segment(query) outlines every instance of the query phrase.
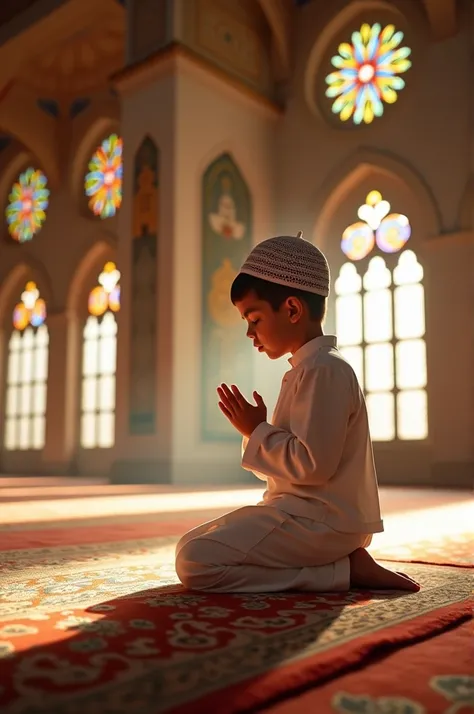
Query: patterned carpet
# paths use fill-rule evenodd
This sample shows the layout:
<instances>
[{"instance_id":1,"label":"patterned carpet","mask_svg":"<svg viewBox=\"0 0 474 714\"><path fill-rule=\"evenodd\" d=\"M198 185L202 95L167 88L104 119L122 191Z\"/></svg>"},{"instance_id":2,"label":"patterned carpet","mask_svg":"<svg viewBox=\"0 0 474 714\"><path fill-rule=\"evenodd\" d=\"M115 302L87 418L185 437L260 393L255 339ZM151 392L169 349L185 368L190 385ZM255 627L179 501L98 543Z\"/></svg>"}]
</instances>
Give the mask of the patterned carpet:
<instances>
[{"instance_id":1,"label":"patterned carpet","mask_svg":"<svg viewBox=\"0 0 474 714\"><path fill-rule=\"evenodd\" d=\"M367 666L362 672L358 669L309 691L303 693L273 707L272 714L301 714L305 713L330 714L447 714L472 714L474 707L474 680L472 662L472 622L466 622L437 636L412 645L407 658L407 650L403 648L390 654Z\"/></svg>"},{"instance_id":2,"label":"patterned carpet","mask_svg":"<svg viewBox=\"0 0 474 714\"><path fill-rule=\"evenodd\" d=\"M173 514L158 523L130 516L121 526L81 517L66 529L60 513L54 523L33 516L27 527L12 520L2 526L0 605L0 711L4 714L119 714L232 714L295 705L308 687L323 696L296 711L359 712L366 714L436 714L436 709L425 707L433 698L433 688L411 697L410 707L382 701L387 690L371 684L374 658L395 657L401 647L407 667L424 641L436 643L446 631L459 632L470 616L470 573L466 568L407 563L401 568L421 582L422 591L408 595L357 591L342 595L207 595L187 592L178 584L174 569L174 546L184 525L203 513ZM450 686L452 711L461 714L469 689L467 660L462 650L454 651L447 669L430 672L451 680L440 680L437 691ZM362 691L345 678L356 666ZM457 556L440 555L446 560L464 558ZM425 673L429 680L430 668L425 660ZM440 714L450 707L448 700Z\"/></svg>"}]
</instances>

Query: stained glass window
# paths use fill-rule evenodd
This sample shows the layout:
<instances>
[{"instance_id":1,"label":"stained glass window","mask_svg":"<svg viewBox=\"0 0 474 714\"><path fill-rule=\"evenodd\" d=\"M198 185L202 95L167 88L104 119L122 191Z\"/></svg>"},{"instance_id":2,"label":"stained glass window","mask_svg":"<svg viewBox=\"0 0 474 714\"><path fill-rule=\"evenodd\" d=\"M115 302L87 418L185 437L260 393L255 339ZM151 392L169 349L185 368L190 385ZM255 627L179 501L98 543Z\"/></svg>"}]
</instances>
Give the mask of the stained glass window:
<instances>
[{"instance_id":1,"label":"stained glass window","mask_svg":"<svg viewBox=\"0 0 474 714\"><path fill-rule=\"evenodd\" d=\"M344 263L335 284L337 333L341 352L353 367L366 396L372 438L376 441L389 441L395 439L418 440L428 436L426 348L424 338L425 326L423 269L413 251L405 250L398 257L398 261L391 270L384 257L378 255L371 258L365 271L360 276L355 263Z\"/></svg>"},{"instance_id":2,"label":"stained glass window","mask_svg":"<svg viewBox=\"0 0 474 714\"><path fill-rule=\"evenodd\" d=\"M411 227L408 219L405 215L397 213L390 213L391 207L389 202L383 199L379 191L373 190L367 195L365 204L361 205L358 210L359 221L349 226L343 233L341 241L341 249L348 258L353 261L361 260L370 254L376 244L381 251L388 253L395 253L402 249L410 237L411 233Z\"/></svg>"},{"instance_id":3,"label":"stained glass window","mask_svg":"<svg viewBox=\"0 0 474 714\"><path fill-rule=\"evenodd\" d=\"M82 384L81 445L84 449L96 448L109 448L114 445L115 435L115 386L117 331L117 325L115 314L120 308L120 273L113 262L108 262L99 276L97 286L90 291L88 303L89 316L86 321L83 334Z\"/></svg>"},{"instance_id":4,"label":"stained glass window","mask_svg":"<svg viewBox=\"0 0 474 714\"><path fill-rule=\"evenodd\" d=\"M122 199L122 185L123 169L122 154L123 144L122 139L114 133L102 142L95 152L90 161L85 179L85 193L90 198L89 206L94 215L104 219L114 216L121 205Z\"/></svg>"},{"instance_id":5,"label":"stained glass window","mask_svg":"<svg viewBox=\"0 0 474 714\"><path fill-rule=\"evenodd\" d=\"M46 213L50 193L47 187L47 179L42 171L29 168L20 175L17 182L13 184L6 209L6 216L9 232L12 238L21 243L31 240L40 230L46 218Z\"/></svg>"},{"instance_id":6,"label":"stained glass window","mask_svg":"<svg viewBox=\"0 0 474 714\"><path fill-rule=\"evenodd\" d=\"M13 315L13 330L10 337L8 348L8 360L6 382L6 396L4 446L6 450L38 450L43 448L45 440L49 337L46 322L46 306L34 282L29 282L21 296L21 300L15 308Z\"/></svg>"},{"instance_id":7,"label":"stained glass window","mask_svg":"<svg viewBox=\"0 0 474 714\"><path fill-rule=\"evenodd\" d=\"M362 123L370 124L377 117L381 117L384 111L384 103L393 104L397 99L397 94L405 85L405 81L400 75L404 73L411 67L410 47L400 47L405 33L396 30L393 24L383 27L378 23L371 26L365 22L359 30L352 33L351 42L344 42L339 45L337 54L330 60L335 70L326 77L326 96L334 100L332 104L332 113L339 115L340 121L346 121L352 118L354 124L358 125Z\"/></svg>"}]
</instances>

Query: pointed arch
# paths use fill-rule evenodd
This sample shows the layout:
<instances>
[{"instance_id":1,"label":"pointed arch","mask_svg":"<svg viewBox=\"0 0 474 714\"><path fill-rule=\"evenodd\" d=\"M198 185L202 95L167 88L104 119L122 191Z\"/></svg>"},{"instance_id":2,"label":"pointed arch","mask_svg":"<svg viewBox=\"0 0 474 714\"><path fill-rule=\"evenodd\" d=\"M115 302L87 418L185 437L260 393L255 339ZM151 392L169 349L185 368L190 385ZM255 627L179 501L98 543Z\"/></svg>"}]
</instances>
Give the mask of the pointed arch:
<instances>
[{"instance_id":1,"label":"pointed arch","mask_svg":"<svg viewBox=\"0 0 474 714\"><path fill-rule=\"evenodd\" d=\"M461 230L466 231L474 231L474 175L470 177L467 183L460 202L458 223Z\"/></svg>"},{"instance_id":2,"label":"pointed arch","mask_svg":"<svg viewBox=\"0 0 474 714\"><path fill-rule=\"evenodd\" d=\"M27 98L15 87L0 101L1 109L1 129L17 138L37 159L52 186L57 186L60 176L60 172L55 132L56 132L55 119L43 113L31 99Z\"/></svg>"},{"instance_id":3,"label":"pointed arch","mask_svg":"<svg viewBox=\"0 0 474 714\"><path fill-rule=\"evenodd\" d=\"M322 187L313 198L310 210L316 217L313 232L314 239L317 244L324 247L328 240L331 222L341 205L347 197L359 184L374 174L382 174L402 184L416 197L423 223L425 237L433 237L439 235L442 231L442 218L436 201L431 189L419 173L406 162L394 155L368 148L361 148L348 157L324 182Z\"/></svg>"},{"instance_id":4,"label":"pointed arch","mask_svg":"<svg viewBox=\"0 0 474 714\"><path fill-rule=\"evenodd\" d=\"M18 302L27 282L31 280L37 284L41 297L45 300L48 312L54 312L56 307L53 291L51 278L43 264L39 261L30 258L19 263L10 271L2 282L0 289L0 325L6 327L11 321L12 312L15 306Z\"/></svg>"},{"instance_id":5,"label":"pointed arch","mask_svg":"<svg viewBox=\"0 0 474 714\"><path fill-rule=\"evenodd\" d=\"M80 261L72 278L67 296L66 305L67 311L76 316L84 315L86 312L88 292L93 284L97 281L97 277L103 268L104 264L110 260L115 260L116 254L116 248L112 242L103 239L93 244Z\"/></svg>"},{"instance_id":6,"label":"pointed arch","mask_svg":"<svg viewBox=\"0 0 474 714\"><path fill-rule=\"evenodd\" d=\"M106 108L112 113L107 114L105 112L99 111L91 117L89 113L84 116L81 137L73 148L73 159L70 172L70 182L72 195L75 196L79 204L84 197L84 180L86 173L88 164L94 152L105 137L113 133L120 134L120 129L119 118L113 114L111 106Z\"/></svg>"},{"instance_id":7,"label":"pointed arch","mask_svg":"<svg viewBox=\"0 0 474 714\"><path fill-rule=\"evenodd\" d=\"M3 448L8 451L39 451L45 446L49 346L48 313L54 310L54 300L49 275L40 262L34 261L24 261L13 268L4 280L0 290L0 373L4 386L0 395L0 430L2 434ZM46 322L33 321L30 313L22 326L14 326L12 318L15 306L21 301L26 285L30 281L35 282L40 296L46 302ZM41 319L44 320L44 313L40 312ZM5 397L5 404L1 403Z\"/></svg>"},{"instance_id":8,"label":"pointed arch","mask_svg":"<svg viewBox=\"0 0 474 714\"><path fill-rule=\"evenodd\" d=\"M73 344L77 346L74 362L81 378L80 402L79 447L85 449L109 448L113 446L115 430L116 359L117 347L117 324L115 313L120 309L120 293L115 289L118 284L118 279L108 287L105 281L98 286L99 275L104 271L112 278L115 272L115 248L105 241L97 241L82 258L73 277L67 298L67 307L74 336ZM92 302L88 302L91 295Z\"/></svg>"},{"instance_id":9,"label":"pointed arch","mask_svg":"<svg viewBox=\"0 0 474 714\"><path fill-rule=\"evenodd\" d=\"M455 35L458 30L458 10L455 0L423 0L423 4L429 21L434 39L438 41L444 40Z\"/></svg>"},{"instance_id":10,"label":"pointed arch","mask_svg":"<svg viewBox=\"0 0 474 714\"><path fill-rule=\"evenodd\" d=\"M274 47L278 60L280 77L284 79L288 77L291 71L291 62L292 56L291 37L293 13L294 11L288 0L258 0L272 33Z\"/></svg>"}]
</instances>

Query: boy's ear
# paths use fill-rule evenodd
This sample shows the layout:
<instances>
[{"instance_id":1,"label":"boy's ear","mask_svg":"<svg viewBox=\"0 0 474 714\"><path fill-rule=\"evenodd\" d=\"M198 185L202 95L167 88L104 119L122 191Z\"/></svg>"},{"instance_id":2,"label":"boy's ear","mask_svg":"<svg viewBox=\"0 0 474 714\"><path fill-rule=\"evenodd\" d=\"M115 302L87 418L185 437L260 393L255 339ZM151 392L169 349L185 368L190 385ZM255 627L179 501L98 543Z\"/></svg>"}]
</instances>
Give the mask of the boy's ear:
<instances>
[{"instance_id":1,"label":"boy's ear","mask_svg":"<svg viewBox=\"0 0 474 714\"><path fill-rule=\"evenodd\" d=\"M293 321L297 321L301 317L302 311L302 305L299 299L293 297L289 297L286 302L286 305L290 319Z\"/></svg>"}]
</instances>

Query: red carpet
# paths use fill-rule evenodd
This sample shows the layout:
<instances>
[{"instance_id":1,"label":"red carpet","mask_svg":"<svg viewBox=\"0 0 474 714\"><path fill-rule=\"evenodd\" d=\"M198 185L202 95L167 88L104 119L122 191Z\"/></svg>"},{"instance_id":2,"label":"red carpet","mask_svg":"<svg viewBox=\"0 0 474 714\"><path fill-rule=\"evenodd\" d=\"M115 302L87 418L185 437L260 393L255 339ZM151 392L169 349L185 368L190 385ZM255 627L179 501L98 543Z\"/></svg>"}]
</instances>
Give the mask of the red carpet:
<instances>
[{"instance_id":1,"label":"red carpet","mask_svg":"<svg viewBox=\"0 0 474 714\"><path fill-rule=\"evenodd\" d=\"M273 707L272 714L301 714L305 712L321 714L352 714L356 712L376 714L472 714L474 707L474 682L472 662L472 622L466 622L435 637L413 645L408 649L399 650L369 665L362 670L358 669Z\"/></svg>"},{"instance_id":2,"label":"red carpet","mask_svg":"<svg viewBox=\"0 0 474 714\"><path fill-rule=\"evenodd\" d=\"M176 582L173 564L175 537L67 545L1 552L2 582L0 597L0 652L2 656L0 710L4 714L82 714L86 710L96 714L159 714L163 712L229 714L248 711L292 690L344 672L348 665L362 664L376 652L388 651L441 631L469 616L468 596L470 583L466 570L410 564L403 568L420 580L424 589L415 594L357 592L344 595L271 595L265 596L207 595L185 592Z\"/></svg>"},{"instance_id":3,"label":"red carpet","mask_svg":"<svg viewBox=\"0 0 474 714\"><path fill-rule=\"evenodd\" d=\"M290 705L279 700L319 694L317 699L294 711L378 714L434 714L447 691L455 691L456 713L467 686L464 653L450 648L449 668L439 669L434 656L438 640L469 617L470 519L465 495L403 490L383 491L386 532L375 538L370 550L377 558L408 561L398 567L420 580L423 590L415 594L356 592L345 595L207 595L185 592L177 582L174 566L174 546L179 536L188 528L260 496L256 490L205 490L193 492L151 487L64 486L56 482L48 488L7 486L0 529L0 710L2 714L176 714L235 714ZM410 662L417 668L419 647L434 643L420 670L419 692L412 674L406 696L426 709L390 700L402 696L401 681L394 677L383 689L374 659L400 657L399 679ZM442 678L437 690L427 681L428 674ZM355 667L358 673L358 688L348 678ZM428 562L462 566L446 567L422 564Z\"/></svg>"}]
</instances>

